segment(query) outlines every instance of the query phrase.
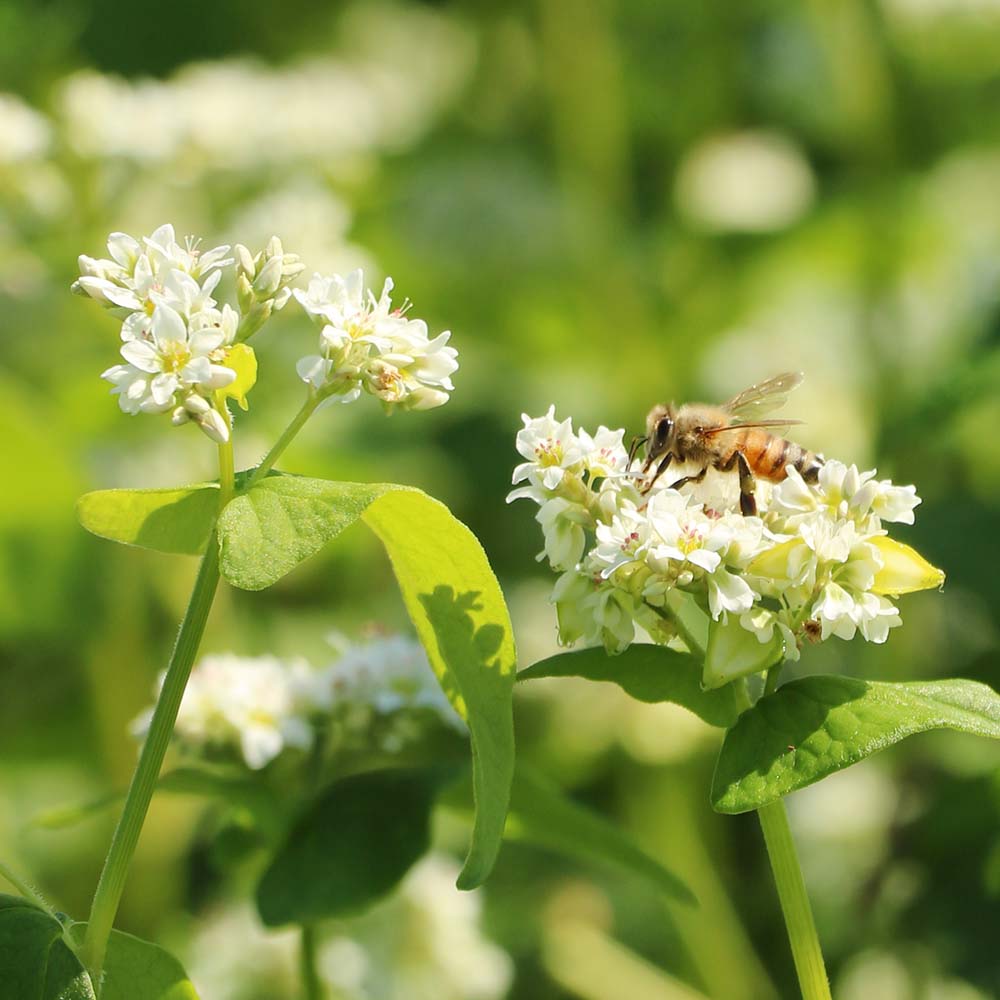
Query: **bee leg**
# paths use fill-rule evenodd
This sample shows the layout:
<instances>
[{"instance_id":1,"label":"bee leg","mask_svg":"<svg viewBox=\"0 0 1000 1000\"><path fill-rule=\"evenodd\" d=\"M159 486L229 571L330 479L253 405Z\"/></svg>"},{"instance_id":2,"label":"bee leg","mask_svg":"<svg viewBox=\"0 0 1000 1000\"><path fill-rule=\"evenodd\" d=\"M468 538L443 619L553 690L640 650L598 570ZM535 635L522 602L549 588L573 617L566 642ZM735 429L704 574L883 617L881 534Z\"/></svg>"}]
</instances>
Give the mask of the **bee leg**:
<instances>
[{"instance_id":1,"label":"bee leg","mask_svg":"<svg viewBox=\"0 0 1000 1000\"><path fill-rule=\"evenodd\" d=\"M739 469L740 497L740 503L741 513L745 516L755 516L757 512L757 506L754 493L756 483L753 474L745 457L741 451L736 451L736 456Z\"/></svg>"},{"instance_id":2,"label":"bee leg","mask_svg":"<svg viewBox=\"0 0 1000 1000\"><path fill-rule=\"evenodd\" d=\"M698 483L702 481L707 473L708 468L706 465L698 474L694 475L685 476L672 483L670 488L677 490L683 486L690 483Z\"/></svg>"},{"instance_id":3,"label":"bee leg","mask_svg":"<svg viewBox=\"0 0 1000 1000\"><path fill-rule=\"evenodd\" d=\"M630 470L639 448L649 440L648 435L644 436L637 435L633 437L628 454L626 470Z\"/></svg>"},{"instance_id":4,"label":"bee leg","mask_svg":"<svg viewBox=\"0 0 1000 1000\"><path fill-rule=\"evenodd\" d=\"M732 470L734 465L738 466L740 493L740 505L741 513L745 516L755 516L758 512L754 493L756 481L744 455L737 449L726 461L718 466L719 471L728 472Z\"/></svg>"},{"instance_id":5,"label":"bee leg","mask_svg":"<svg viewBox=\"0 0 1000 1000\"><path fill-rule=\"evenodd\" d=\"M641 492L644 495L648 493L659 478L666 471L673 459L673 454L668 452L659 464L654 475L642 489Z\"/></svg>"}]
</instances>

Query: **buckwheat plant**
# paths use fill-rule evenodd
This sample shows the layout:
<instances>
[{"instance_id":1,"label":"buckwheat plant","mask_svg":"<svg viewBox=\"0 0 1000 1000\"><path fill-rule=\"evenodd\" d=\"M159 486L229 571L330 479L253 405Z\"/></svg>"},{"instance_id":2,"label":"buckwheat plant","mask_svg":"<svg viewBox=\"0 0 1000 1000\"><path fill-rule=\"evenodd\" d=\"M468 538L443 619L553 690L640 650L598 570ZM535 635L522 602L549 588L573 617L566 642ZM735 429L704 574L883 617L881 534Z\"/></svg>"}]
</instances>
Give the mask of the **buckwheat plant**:
<instances>
[{"instance_id":1,"label":"buckwheat plant","mask_svg":"<svg viewBox=\"0 0 1000 1000\"><path fill-rule=\"evenodd\" d=\"M838 461L825 461L815 483L807 483L791 465L781 483L756 482L757 516L740 513L738 476L710 470L701 482L670 485L701 470L675 466L651 485L638 458L630 464L622 430L574 431L571 420L556 420L554 406L541 418L525 417L515 445L525 461L515 468L509 501L525 498L535 503L545 545L540 555L558 575L552 592L561 643L589 647L551 657L521 672L519 679L570 675L615 682L642 701L675 701L725 731L711 790L713 807L724 814L758 811L801 986L805 1000L830 997L827 976L782 800L783 796L857 762L915 732L944 727L1000 738L1000 696L984 685L965 680L900 683L869 682L845 676L802 676L778 686L787 661L807 660L811 645L857 637L883 644L903 621L895 600L902 594L942 586L945 577L913 548L889 536L890 525L912 524L919 499L913 486L901 487Z\"/></svg>"},{"instance_id":2,"label":"buckwheat plant","mask_svg":"<svg viewBox=\"0 0 1000 1000\"><path fill-rule=\"evenodd\" d=\"M77 511L85 529L116 542L201 558L190 598L152 710L140 721L141 752L85 924L58 914L27 882L0 865L21 896L0 896L0 993L13 997L163 1000L197 996L178 961L159 948L112 929L151 798L158 786L212 795L256 818L274 862L263 879L257 901L266 921L301 926L305 996L321 996L315 973L314 920L367 905L391 890L427 847L428 809L455 759L453 750L419 769L400 768L398 750L411 744L420 712L446 719L452 747L459 730L471 742L474 809L471 843L458 887L474 888L487 877L499 848L513 775L512 691L515 661L508 612L483 550L474 537L442 504L403 484L334 482L279 472L276 465L295 435L319 409L375 396L386 412L431 409L449 401L457 356L446 332L431 336L425 323L391 301L391 280L375 296L360 273L312 277L306 289L292 287L305 265L275 237L257 252L240 245L208 248L165 225L144 238L112 233L106 258L80 257L80 276L72 288L109 311L107 383L123 414L148 422L150 433L201 435L218 456L218 480L166 489L103 490L82 496ZM336 667L317 671L305 663L215 656L190 675L220 578L245 591L267 588L358 520L364 522L384 544L423 651L418 659L412 645L393 647L381 658L400 672L375 671L376 650L345 652ZM258 377L257 340L275 312L295 303L315 329L298 365L304 399L288 426L257 466L236 471L233 443L248 409ZM160 777L170 744L177 745L182 766ZM335 750L342 763L350 747L354 773L328 766ZM411 707L407 724L388 708ZM224 288L235 288L234 302L217 301ZM261 784L284 795L261 796ZM391 713L397 725L375 725Z\"/></svg>"}]
</instances>

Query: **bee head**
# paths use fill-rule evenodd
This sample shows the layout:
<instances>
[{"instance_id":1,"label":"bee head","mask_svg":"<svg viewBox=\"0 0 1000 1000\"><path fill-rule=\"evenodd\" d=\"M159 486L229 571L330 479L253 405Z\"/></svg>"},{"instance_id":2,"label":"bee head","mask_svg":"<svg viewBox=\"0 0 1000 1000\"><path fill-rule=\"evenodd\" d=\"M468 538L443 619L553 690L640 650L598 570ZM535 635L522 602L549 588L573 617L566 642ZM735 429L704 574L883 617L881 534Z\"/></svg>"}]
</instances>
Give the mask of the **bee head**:
<instances>
[{"instance_id":1,"label":"bee head","mask_svg":"<svg viewBox=\"0 0 1000 1000\"><path fill-rule=\"evenodd\" d=\"M647 446L644 470L648 469L655 460L671 450L674 440L675 421L673 407L664 405L658 405L651 410L647 419Z\"/></svg>"}]
</instances>

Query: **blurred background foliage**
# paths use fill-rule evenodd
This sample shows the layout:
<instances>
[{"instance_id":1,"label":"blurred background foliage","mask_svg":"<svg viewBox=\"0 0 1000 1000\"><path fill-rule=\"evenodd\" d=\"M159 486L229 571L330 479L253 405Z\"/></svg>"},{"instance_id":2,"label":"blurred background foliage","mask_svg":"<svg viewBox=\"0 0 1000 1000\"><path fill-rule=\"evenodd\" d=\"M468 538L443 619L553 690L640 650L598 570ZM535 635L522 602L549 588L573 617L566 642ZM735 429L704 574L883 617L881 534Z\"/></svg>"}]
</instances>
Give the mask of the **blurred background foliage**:
<instances>
[{"instance_id":1,"label":"blurred background foliage","mask_svg":"<svg viewBox=\"0 0 1000 1000\"><path fill-rule=\"evenodd\" d=\"M435 330L451 327L462 365L450 406L385 420L370 400L320 414L284 463L311 475L411 482L444 499L481 537L509 597L524 664L555 649L549 575L533 562L540 541L528 507L504 506L521 410L638 430L652 401L721 398L759 378L792 367L808 374L793 403L804 445L918 486L924 501L908 539L949 575L945 591L903 599L904 628L883 647L838 643L807 653L798 669L897 679L965 675L1000 687L996 615L1000 599L1000 5L994 0L627 1L325 5L177 1L161 9L119 0L5 0L0 7L0 405L5 474L0 497L0 854L32 875L63 910L84 915L114 817L103 813L66 832L33 828L36 811L123 786L136 756L126 725L146 703L168 650L194 568L187 560L116 547L85 535L74 521L74 498L88 487L174 484L213 476L213 448L195 431L122 416L97 375L117 359L117 323L68 291L80 252L101 256L108 231L148 232L165 220L208 241L260 244L274 231L316 271L367 266L375 284L388 272ZM686 876L702 899L699 911L666 913L651 890L512 844L470 915L449 894L450 877L419 879L356 934L383 935L387 964L413 977L372 997L493 997L607 1000L705 995L720 1000L762 1000L795 995L793 972L755 820L713 816L706 797L718 735L676 709L632 703L616 691L562 681L533 685L517 702L520 751ZM969 1000L1000 995L1000 756L994 746L942 734L919 738L789 799L838 998ZM121 916L124 928L175 945L212 1000L275 1000L286 988L243 959L244 978L212 975L220 955L282 951L227 894L195 803L171 798L155 804ZM382 553L359 530L264 594L220 593L204 649L317 655L330 628L356 634L361 621L401 628L405 619ZM257 344L263 377L236 429L237 463L253 464L299 404L294 359L313 348L309 323L290 306ZM445 975L392 913L413 902L450 909L451 923L425 919L461 971ZM468 947L455 927L481 917L483 933L515 963ZM328 965L351 969L351 935L330 944Z\"/></svg>"}]
</instances>

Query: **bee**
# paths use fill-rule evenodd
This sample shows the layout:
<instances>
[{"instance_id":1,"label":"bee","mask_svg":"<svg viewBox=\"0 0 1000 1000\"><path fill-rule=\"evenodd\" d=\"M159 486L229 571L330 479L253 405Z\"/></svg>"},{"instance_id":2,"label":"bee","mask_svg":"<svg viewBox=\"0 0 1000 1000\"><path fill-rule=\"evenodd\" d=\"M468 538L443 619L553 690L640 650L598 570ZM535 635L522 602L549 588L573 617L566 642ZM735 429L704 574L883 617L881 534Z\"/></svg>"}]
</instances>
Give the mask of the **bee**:
<instances>
[{"instance_id":1,"label":"bee","mask_svg":"<svg viewBox=\"0 0 1000 1000\"><path fill-rule=\"evenodd\" d=\"M816 482L824 461L822 457L779 435L776 431L803 422L789 419L759 419L764 415L778 409L803 379L802 373L784 373L751 386L720 406L692 402L681 406L658 404L648 413L646 435L633 442L629 466L639 446L646 445L642 474L646 475L656 462L655 472L642 491L647 493L673 462L694 464L702 468L696 474L684 476L671 484L673 488L701 481L710 467L722 472L739 471L740 507L745 517L756 514L755 477L774 482L785 480L787 466L794 467L808 484Z\"/></svg>"}]
</instances>

